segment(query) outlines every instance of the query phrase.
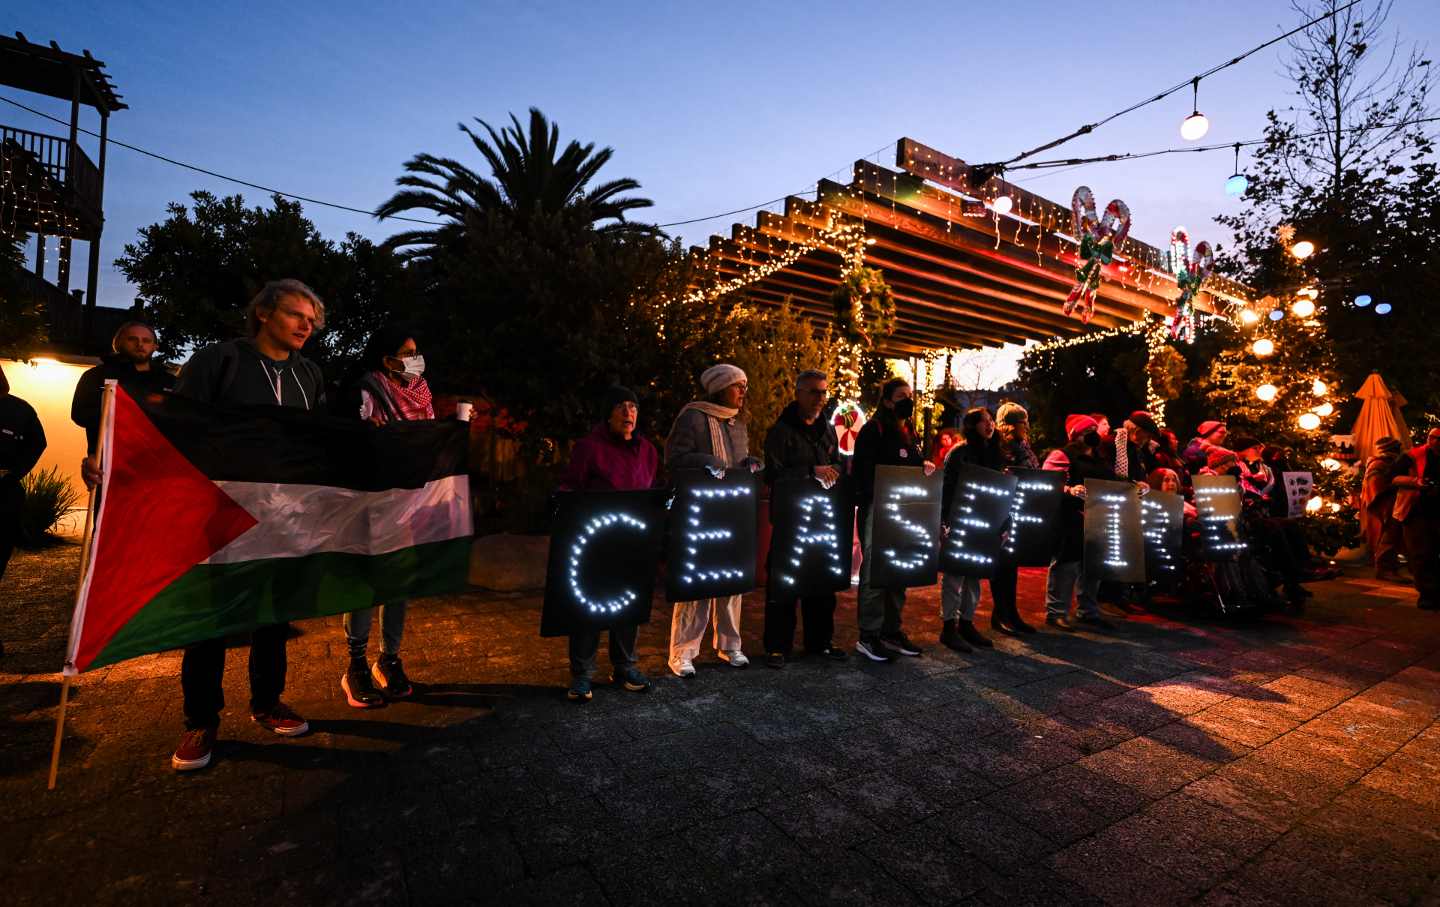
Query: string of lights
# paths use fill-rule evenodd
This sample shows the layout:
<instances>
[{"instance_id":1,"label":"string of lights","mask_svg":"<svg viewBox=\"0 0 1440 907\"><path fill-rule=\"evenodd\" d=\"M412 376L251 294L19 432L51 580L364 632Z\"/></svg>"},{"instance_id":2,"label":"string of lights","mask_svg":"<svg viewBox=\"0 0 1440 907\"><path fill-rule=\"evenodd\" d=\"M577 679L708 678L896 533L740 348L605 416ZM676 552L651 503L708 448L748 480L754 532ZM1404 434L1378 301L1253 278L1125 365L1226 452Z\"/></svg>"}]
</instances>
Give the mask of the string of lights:
<instances>
[{"instance_id":1,"label":"string of lights","mask_svg":"<svg viewBox=\"0 0 1440 907\"><path fill-rule=\"evenodd\" d=\"M1003 170L1018 162L1087 134L1119 118L1149 105L1160 101L1187 87L1191 87L1196 91L1198 105L1198 86L1201 80L1240 63L1249 57L1316 24L1347 10L1361 1L1352 1L1321 15L1291 30L1264 42L1223 63L1216 65L1157 94L1109 115L1095 122L1082 126L1059 138L1018 154L1011 158L988 166ZM1200 138L1208 127L1207 120L1198 134L1185 136L1189 138ZM1198 106L1190 117L1204 117L1199 115Z\"/></svg>"}]
</instances>

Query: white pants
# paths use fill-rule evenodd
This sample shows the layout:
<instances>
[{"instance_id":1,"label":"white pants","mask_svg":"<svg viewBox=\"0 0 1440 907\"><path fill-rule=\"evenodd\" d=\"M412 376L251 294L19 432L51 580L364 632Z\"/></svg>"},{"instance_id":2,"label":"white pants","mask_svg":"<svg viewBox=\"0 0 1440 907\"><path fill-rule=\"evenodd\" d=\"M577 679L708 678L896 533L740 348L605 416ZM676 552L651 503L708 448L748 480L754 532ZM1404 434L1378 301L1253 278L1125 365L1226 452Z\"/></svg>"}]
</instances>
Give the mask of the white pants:
<instances>
[{"instance_id":1,"label":"white pants","mask_svg":"<svg viewBox=\"0 0 1440 907\"><path fill-rule=\"evenodd\" d=\"M739 629L742 596L735 595L722 599L711 598L688 602L677 602L674 606L670 644L670 664L676 664L682 660L693 660L698 656L707 626L711 624L713 611L714 644L717 651L734 651L743 648Z\"/></svg>"}]
</instances>

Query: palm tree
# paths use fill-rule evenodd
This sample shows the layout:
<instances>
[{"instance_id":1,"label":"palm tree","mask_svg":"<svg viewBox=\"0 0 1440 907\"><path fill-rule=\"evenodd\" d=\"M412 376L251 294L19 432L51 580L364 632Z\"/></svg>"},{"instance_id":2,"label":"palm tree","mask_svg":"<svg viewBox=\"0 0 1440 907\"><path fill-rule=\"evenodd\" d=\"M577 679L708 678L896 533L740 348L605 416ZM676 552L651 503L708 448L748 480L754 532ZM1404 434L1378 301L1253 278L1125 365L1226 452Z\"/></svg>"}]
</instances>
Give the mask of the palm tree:
<instances>
[{"instance_id":1,"label":"palm tree","mask_svg":"<svg viewBox=\"0 0 1440 907\"><path fill-rule=\"evenodd\" d=\"M402 188L375 211L380 219L411 211L429 211L447 220L437 229L400 232L386 243L391 247L420 247L410 253L412 257L429 257L436 247L446 246L463 236L468 229L490 215L509 216L519 224L562 213L574 214L603 232L627 231L656 232L656 227L625 221L627 211L653 206L652 200L621 194L641 187L634 178L615 179L590 189L588 184L613 155L613 150L571 140L558 157L558 125L550 122L539 109L531 107L528 134L512 112L510 126L499 131L477 117L489 140L464 123L457 124L488 163L492 176L489 180L457 160L421 153L403 165L407 173L395 181Z\"/></svg>"}]
</instances>

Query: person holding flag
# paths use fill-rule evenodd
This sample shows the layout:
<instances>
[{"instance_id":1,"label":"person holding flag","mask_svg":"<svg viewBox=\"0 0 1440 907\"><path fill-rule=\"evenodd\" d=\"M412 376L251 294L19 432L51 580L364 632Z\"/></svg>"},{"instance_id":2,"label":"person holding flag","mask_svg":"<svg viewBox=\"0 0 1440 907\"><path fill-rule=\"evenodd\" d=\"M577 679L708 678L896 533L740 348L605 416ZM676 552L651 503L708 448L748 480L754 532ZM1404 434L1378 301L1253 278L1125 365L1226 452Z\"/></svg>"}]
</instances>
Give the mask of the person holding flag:
<instances>
[{"instance_id":1,"label":"person holding flag","mask_svg":"<svg viewBox=\"0 0 1440 907\"><path fill-rule=\"evenodd\" d=\"M216 344L196 352L182 370L174 393L203 403L227 405L268 405L314 410L325 404L324 380L319 367L299 354L314 332L324 326L324 304L313 290L296 279L269 281L249 303L246 315L248 337ZM179 771L198 770L210 764L224 699L222 684L225 659L225 640L216 638L186 646L181 671L186 729L172 756L172 766ZM309 732L309 723L281 700L287 672L286 649L289 623L275 623L254 629L249 656L250 706L253 722L280 736L298 736Z\"/></svg>"}]
</instances>

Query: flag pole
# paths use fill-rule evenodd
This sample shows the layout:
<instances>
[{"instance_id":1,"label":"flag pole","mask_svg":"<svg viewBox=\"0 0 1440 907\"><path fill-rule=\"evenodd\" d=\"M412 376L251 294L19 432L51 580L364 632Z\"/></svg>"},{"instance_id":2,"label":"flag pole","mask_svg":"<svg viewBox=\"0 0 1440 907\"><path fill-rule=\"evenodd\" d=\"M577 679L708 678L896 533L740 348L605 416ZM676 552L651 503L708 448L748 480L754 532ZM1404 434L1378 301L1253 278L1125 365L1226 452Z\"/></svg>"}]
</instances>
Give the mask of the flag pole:
<instances>
[{"instance_id":1,"label":"flag pole","mask_svg":"<svg viewBox=\"0 0 1440 907\"><path fill-rule=\"evenodd\" d=\"M56 786L70 684L75 630L72 626L70 649L62 676L61 693L46 790L54 790ZM89 493L85 523L82 537L81 560L76 589L76 608L78 613L91 558L97 493L97 487L91 487ZM112 430L116 380L106 380L102 394L101 421L97 453L101 458L102 476L108 469L106 458L108 437Z\"/></svg>"}]
</instances>

